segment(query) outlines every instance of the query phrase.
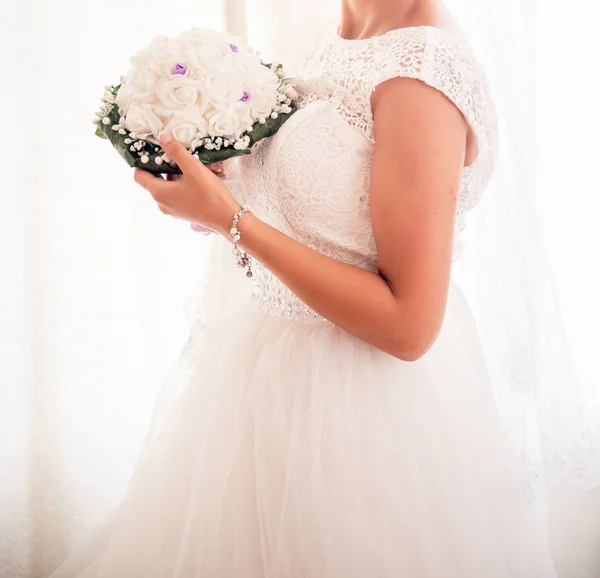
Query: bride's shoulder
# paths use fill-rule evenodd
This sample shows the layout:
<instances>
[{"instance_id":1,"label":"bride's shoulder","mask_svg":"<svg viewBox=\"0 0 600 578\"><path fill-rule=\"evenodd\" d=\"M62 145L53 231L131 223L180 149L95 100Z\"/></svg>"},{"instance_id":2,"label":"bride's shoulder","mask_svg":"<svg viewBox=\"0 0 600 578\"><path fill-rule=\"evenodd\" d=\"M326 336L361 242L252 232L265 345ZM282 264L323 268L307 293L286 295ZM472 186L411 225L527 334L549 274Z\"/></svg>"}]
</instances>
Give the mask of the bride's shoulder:
<instances>
[{"instance_id":1,"label":"bride's shoulder","mask_svg":"<svg viewBox=\"0 0 600 578\"><path fill-rule=\"evenodd\" d=\"M373 89L378 83L394 76L407 76L424 80L433 78L441 83L451 78L461 81L462 86L468 88L484 81L483 70L467 42L463 37L452 32L435 26L419 26L394 29L380 35L362 39L346 39L337 35L337 21L325 21L322 27L315 33L310 43L311 51L305 62L308 67L317 65L334 73L339 72L349 76L357 76L366 84L372 84Z\"/></svg>"},{"instance_id":2,"label":"bride's shoulder","mask_svg":"<svg viewBox=\"0 0 600 578\"><path fill-rule=\"evenodd\" d=\"M433 26L420 26L393 30L370 40L374 41L367 47L369 49L374 75L399 74L417 77L435 74L450 74L464 82L473 83L483 74L482 68L465 39L449 31Z\"/></svg>"},{"instance_id":3,"label":"bride's shoulder","mask_svg":"<svg viewBox=\"0 0 600 578\"><path fill-rule=\"evenodd\" d=\"M487 184L493 169L497 152L497 120L494 102L485 71L466 39L459 33L433 26L421 26L395 30L379 38L378 44L371 47L370 90L374 90L381 83L396 77L406 77L418 80L441 92L455 105L465 118L477 142L477 154L475 162L470 166L469 178L464 182L473 190L463 195L469 206L474 205L481 192Z\"/></svg>"},{"instance_id":4,"label":"bride's shoulder","mask_svg":"<svg viewBox=\"0 0 600 578\"><path fill-rule=\"evenodd\" d=\"M472 126L491 125L494 120L494 107L485 72L466 39L459 34L435 26L421 26L394 30L380 37L371 47L371 53L368 59L371 63L371 88L374 90L378 84L395 77L405 77L417 79L444 93L463 113Z\"/></svg>"}]
</instances>

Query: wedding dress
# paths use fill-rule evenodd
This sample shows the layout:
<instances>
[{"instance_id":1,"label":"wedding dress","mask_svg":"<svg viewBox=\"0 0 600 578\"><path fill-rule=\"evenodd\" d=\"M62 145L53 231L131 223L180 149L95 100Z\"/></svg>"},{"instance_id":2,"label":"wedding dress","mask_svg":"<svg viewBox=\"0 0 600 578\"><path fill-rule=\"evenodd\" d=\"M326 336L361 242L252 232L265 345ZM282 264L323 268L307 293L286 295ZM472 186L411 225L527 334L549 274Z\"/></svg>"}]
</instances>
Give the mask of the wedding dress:
<instances>
[{"instance_id":1,"label":"wedding dress","mask_svg":"<svg viewBox=\"0 0 600 578\"><path fill-rule=\"evenodd\" d=\"M554 578L555 574L526 474L501 424L472 315L458 287L452 283L443 327L433 348L417 362L403 362L354 337L314 312L257 262L252 280L236 270L210 279L213 298L201 304L206 315L188 353L192 363L185 383L163 420L155 420L126 497L106 523L54 574L52 578ZM464 214L478 202L493 169L496 144L495 115L482 70L463 41L440 27L403 28L365 40L345 40L332 30L318 41L298 81L300 109L273 138L258 144L239 164L240 179L228 178L234 195L261 219L325 255L376 272L376 247L370 224L368 186L374 143L370 96L379 84L398 75L419 80L442 92L461 111L477 139L477 159L462 174L458 204L455 256L460 254L459 240Z\"/></svg>"}]
</instances>

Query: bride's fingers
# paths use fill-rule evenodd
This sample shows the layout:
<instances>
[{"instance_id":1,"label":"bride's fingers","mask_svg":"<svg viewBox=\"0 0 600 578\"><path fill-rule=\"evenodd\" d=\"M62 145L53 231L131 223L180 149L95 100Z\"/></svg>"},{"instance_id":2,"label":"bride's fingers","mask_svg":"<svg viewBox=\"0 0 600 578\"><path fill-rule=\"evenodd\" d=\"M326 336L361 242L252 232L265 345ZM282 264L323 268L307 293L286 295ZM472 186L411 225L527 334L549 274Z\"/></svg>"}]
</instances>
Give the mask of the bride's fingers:
<instances>
[{"instance_id":1,"label":"bride's fingers","mask_svg":"<svg viewBox=\"0 0 600 578\"><path fill-rule=\"evenodd\" d=\"M219 162L208 165L208 167L220 180L224 180L225 177L224 170L223 162Z\"/></svg>"},{"instance_id":2,"label":"bride's fingers","mask_svg":"<svg viewBox=\"0 0 600 578\"><path fill-rule=\"evenodd\" d=\"M223 167L223 163L215 163L207 166L219 179L224 180L225 177ZM177 181L183 178L183 174L166 174L166 181Z\"/></svg>"}]
</instances>

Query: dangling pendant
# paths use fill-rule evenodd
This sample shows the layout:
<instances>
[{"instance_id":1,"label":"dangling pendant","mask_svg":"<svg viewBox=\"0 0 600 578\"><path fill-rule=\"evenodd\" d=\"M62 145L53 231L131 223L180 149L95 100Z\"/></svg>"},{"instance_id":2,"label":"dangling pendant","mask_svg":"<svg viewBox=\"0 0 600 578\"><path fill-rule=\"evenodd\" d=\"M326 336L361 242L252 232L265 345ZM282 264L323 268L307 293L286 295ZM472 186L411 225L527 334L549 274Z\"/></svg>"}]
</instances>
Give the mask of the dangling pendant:
<instances>
[{"instance_id":1,"label":"dangling pendant","mask_svg":"<svg viewBox=\"0 0 600 578\"><path fill-rule=\"evenodd\" d=\"M237 226L239 221L244 214L250 212L247 208L243 207L240 211L234 215L232 226L230 230L230 235L232 236L233 246L233 252L236 257L238 267L243 268L247 268L246 277L250 279L253 275L251 268L252 261L250 255L238 247L238 243L241 237L239 230Z\"/></svg>"}]
</instances>

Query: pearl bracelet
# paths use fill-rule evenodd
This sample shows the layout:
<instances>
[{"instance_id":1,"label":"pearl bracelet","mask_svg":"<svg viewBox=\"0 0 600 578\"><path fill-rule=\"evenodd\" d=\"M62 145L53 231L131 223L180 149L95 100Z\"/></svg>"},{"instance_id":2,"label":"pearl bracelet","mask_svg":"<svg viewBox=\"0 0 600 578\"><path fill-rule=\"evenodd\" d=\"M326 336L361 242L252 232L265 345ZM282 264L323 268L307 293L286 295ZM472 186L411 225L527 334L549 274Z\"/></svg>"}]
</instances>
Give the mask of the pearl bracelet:
<instances>
[{"instance_id":1,"label":"pearl bracelet","mask_svg":"<svg viewBox=\"0 0 600 578\"><path fill-rule=\"evenodd\" d=\"M245 213L250 213L249 209L243 207L240 211L233 216L233 224L230 233L232 235L233 245L233 253L236 257L238 267L243 268L247 268L246 276L250 279L253 275L251 268L252 262L251 256L246 252L240 249L237 244L241 237L240 233L237 227L239 221Z\"/></svg>"}]
</instances>

